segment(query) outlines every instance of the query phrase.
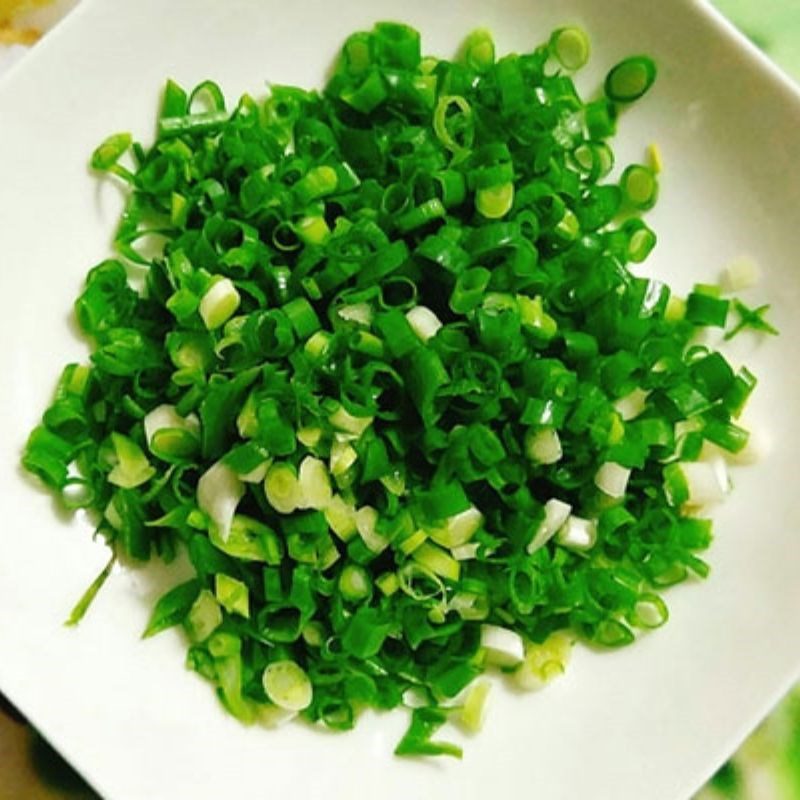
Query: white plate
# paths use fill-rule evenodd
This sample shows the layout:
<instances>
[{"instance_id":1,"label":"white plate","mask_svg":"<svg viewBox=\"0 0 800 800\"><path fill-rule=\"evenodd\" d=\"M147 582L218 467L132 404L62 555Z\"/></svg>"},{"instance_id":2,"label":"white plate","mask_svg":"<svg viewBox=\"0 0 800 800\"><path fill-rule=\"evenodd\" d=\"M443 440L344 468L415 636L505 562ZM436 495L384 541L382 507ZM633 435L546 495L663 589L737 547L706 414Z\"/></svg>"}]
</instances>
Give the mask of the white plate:
<instances>
[{"instance_id":1,"label":"white plate","mask_svg":"<svg viewBox=\"0 0 800 800\"><path fill-rule=\"evenodd\" d=\"M0 687L109 800L290 796L306 798L434 798L527 795L545 800L564 798L675 800L687 797L723 760L796 677L800 660L796 621L800 615L800 505L795 498L800 392L794 347L799 335L800 98L795 88L700 2L643 3L639 0L538 2L526 0L406 0L398 2L238 0L85 0L51 37L0 85L0 275L4 361L0 414L3 526L0 549ZM231 96L260 90L265 80L318 86L345 35L382 18L402 19L423 30L426 51L451 55L464 34L480 23L494 30L500 51L530 49L559 24L580 23L592 34L593 62L578 83L592 91L615 60L634 52L651 52L661 67L655 90L620 121L619 160L641 159L644 145L658 140L665 162L660 203L650 218L661 240L646 269L686 290L694 280L714 280L726 262L746 252L762 264L765 278L749 299L770 301L782 335L775 340L743 339L738 351L762 379L753 405L755 421L768 426L775 444L766 462L735 474L736 491L719 514L711 580L667 592L673 618L665 628L620 652L597 654L579 648L567 677L532 697L496 691L484 732L468 742L463 763L403 761L390 754L407 721L401 713L365 717L355 732L337 736L292 725L275 732L244 728L223 713L205 682L183 669L184 644L174 631L144 642L138 639L159 584L152 570L116 571L79 629L62 628L63 617L105 560L86 521L59 519L52 501L25 479L17 465L21 446L48 401L61 364L87 356L68 318L86 269L106 256L120 202L114 191L96 186L84 165L94 146L110 132L129 129L149 140L159 92L167 75L188 86L213 76Z\"/></svg>"}]
</instances>

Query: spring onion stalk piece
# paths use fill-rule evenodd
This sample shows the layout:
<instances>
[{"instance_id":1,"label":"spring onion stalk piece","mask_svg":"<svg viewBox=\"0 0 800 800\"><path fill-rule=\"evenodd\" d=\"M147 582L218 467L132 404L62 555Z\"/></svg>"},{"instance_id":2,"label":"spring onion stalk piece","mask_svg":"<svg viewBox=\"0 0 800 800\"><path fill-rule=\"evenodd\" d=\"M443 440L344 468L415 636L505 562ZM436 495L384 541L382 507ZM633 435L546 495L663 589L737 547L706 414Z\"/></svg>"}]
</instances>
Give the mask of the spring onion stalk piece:
<instances>
[{"instance_id":1,"label":"spring onion stalk piece","mask_svg":"<svg viewBox=\"0 0 800 800\"><path fill-rule=\"evenodd\" d=\"M264 479L264 495L266 500L275 511L282 514L290 514L299 508L304 507L306 502L296 470L293 466L285 462L277 462L272 464L268 470Z\"/></svg>"},{"instance_id":2,"label":"spring onion stalk piece","mask_svg":"<svg viewBox=\"0 0 800 800\"><path fill-rule=\"evenodd\" d=\"M512 667L517 665L523 660L525 644L523 638L518 634L510 629L490 624L483 624L480 629L481 635L481 646L486 650L486 658L494 664L505 667Z\"/></svg>"},{"instance_id":3,"label":"spring onion stalk piece","mask_svg":"<svg viewBox=\"0 0 800 800\"><path fill-rule=\"evenodd\" d=\"M575 71L585 66L588 61L590 53L590 41L585 31L576 27L564 27L556 30L552 33L549 42L549 47L553 56L564 69Z\"/></svg>"},{"instance_id":4,"label":"spring onion stalk piece","mask_svg":"<svg viewBox=\"0 0 800 800\"><path fill-rule=\"evenodd\" d=\"M180 416L172 405L162 404L147 413L143 420L145 436L148 445L152 448L154 436L160 431L172 429L184 430L198 438L200 430L199 420L195 414L190 414L185 418Z\"/></svg>"},{"instance_id":5,"label":"spring onion stalk piece","mask_svg":"<svg viewBox=\"0 0 800 800\"><path fill-rule=\"evenodd\" d=\"M470 542L470 543L459 545L452 548L451 549L452 556L458 561L462 561L477 558L480 546L480 544L476 542Z\"/></svg>"},{"instance_id":6,"label":"spring onion stalk piece","mask_svg":"<svg viewBox=\"0 0 800 800\"><path fill-rule=\"evenodd\" d=\"M544 504L543 513L543 518L536 530L534 535L527 546L527 552L532 553L545 545L562 527L570 517L572 506L558 499L551 498Z\"/></svg>"},{"instance_id":7,"label":"spring onion stalk piece","mask_svg":"<svg viewBox=\"0 0 800 800\"><path fill-rule=\"evenodd\" d=\"M477 733L483 726L487 709L487 702L492 686L488 680L476 680L469 688L461 706L457 720L463 729L470 733Z\"/></svg>"},{"instance_id":8,"label":"spring onion stalk piece","mask_svg":"<svg viewBox=\"0 0 800 800\"><path fill-rule=\"evenodd\" d=\"M236 509L244 494L244 486L235 472L229 466L222 462L216 462L198 479L196 496L198 508L206 513L219 535L220 539L224 541L228 538Z\"/></svg>"},{"instance_id":9,"label":"spring onion stalk piece","mask_svg":"<svg viewBox=\"0 0 800 800\"><path fill-rule=\"evenodd\" d=\"M289 660L271 662L263 671L262 680L264 691L269 699L278 707L288 711L302 711L312 703L313 685L304 671L296 662Z\"/></svg>"},{"instance_id":10,"label":"spring onion stalk piece","mask_svg":"<svg viewBox=\"0 0 800 800\"><path fill-rule=\"evenodd\" d=\"M73 608L69 616L65 622L65 626L70 627L76 626L83 618L94 599L112 572L113 567L116 562L116 554L112 554L108 562L87 589Z\"/></svg>"},{"instance_id":11,"label":"spring onion stalk piece","mask_svg":"<svg viewBox=\"0 0 800 800\"><path fill-rule=\"evenodd\" d=\"M661 165L655 153L615 175L612 138L630 103L652 88L657 66L638 54L610 69L602 98L584 102L571 76L589 59L589 37L576 27L561 27L530 53L499 55L488 30L474 31L455 61L425 56L419 33L404 24L383 22L348 37L329 79L319 91L274 84L265 100L246 95L231 104L210 80L189 91L168 81L151 145L112 135L92 155L92 168L125 186L125 208L114 242L116 255L91 268L73 309L92 350L84 363L67 365L56 382L54 398L25 446L22 461L68 510L85 509L121 563L184 555L194 574L158 600L145 634L181 626L189 639L188 665L213 684L224 708L244 723L284 721L293 716L337 730L353 728L363 708L395 709L413 693L418 701L398 755L460 755L460 748L431 738L449 717L478 728L487 686L475 680L492 669L529 688L562 671L572 639L615 648L666 622L665 587L710 570L702 557L711 540L711 521L697 516L729 490L725 462L745 459L756 445L740 420L757 378L702 342L708 326L729 337L744 329L772 333L763 305L752 308L702 282L681 298L642 265L658 242L641 214L655 202ZM73 622L83 614L110 566L75 608ZM749 283L744 270L725 290Z\"/></svg>"},{"instance_id":12,"label":"spring onion stalk piece","mask_svg":"<svg viewBox=\"0 0 800 800\"><path fill-rule=\"evenodd\" d=\"M356 514L356 510L354 506L348 504L340 495L334 495L324 510L325 519L331 531L340 539L344 542L349 541L357 533Z\"/></svg>"},{"instance_id":13,"label":"spring onion stalk piece","mask_svg":"<svg viewBox=\"0 0 800 800\"><path fill-rule=\"evenodd\" d=\"M597 524L595 520L583 518L575 515L570 515L562 527L557 531L556 538L560 544L572 550L581 551L592 549L597 538Z\"/></svg>"},{"instance_id":14,"label":"spring onion stalk piece","mask_svg":"<svg viewBox=\"0 0 800 800\"><path fill-rule=\"evenodd\" d=\"M524 660L513 673L514 682L519 688L530 691L540 689L556 677L564 674L570 657L573 644L572 638L564 632L554 632L542 643L527 643L525 650Z\"/></svg>"},{"instance_id":15,"label":"spring onion stalk piece","mask_svg":"<svg viewBox=\"0 0 800 800\"><path fill-rule=\"evenodd\" d=\"M298 474L299 492L302 498L299 507L322 510L332 501L332 491L327 469L323 461L312 456L306 456L300 464Z\"/></svg>"},{"instance_id":16,"label":"spring onion stalk piece","mask_svg":"<svg viewBox=\"0 0 800 800\"><path fill-rule=\"evenodd\" d=\"M668 502L674 506L705 506L722 501L729 489L729 481L724 459L717 458L708 462L675 462L664 468L664 489Z\"/></svg>"},{"instance_id":17,"label":"spring onion stalk piece","mask_svg":"<svg viewBox=\"0 0 800 800\"><path fill-rule=\"evenodd\" d=\"M615 409L620 415L623 421L629 421L639 416L645 409L649 392L638 387L633 389L626 395L617 399L613 404Z\"/></svg>"},{"instance_id":18,"label":"spring onion stalk piece","mask_svg":"<svg viewBox=\"0 0 800 800\"><path fill-rule=\"evenodd\" d=\"M475 506L470 507L447 519L443 527L429 529L428 534L433 541L445 547L454 548L465 544L470 541L480 528L484 520L482 513Z\"/></svg>"},{"instance_id":19,"label":"spring onion stalk piece","mask_svg":"<svg viewBox=\"0 0 800 800\"><path fill-rule=\"evenodd\" d=\"M717 456L721 455L730 463L736 465L752 465L765 459L771 450L771 439L765 430L761 427L747 423L748 438L744 447L735 453L725 452L719 449L714 451L713 455ZM704 457L702 451L700 457Z\"/></svg>"},{"instance_id":20,"label":"spring onion stalk piece","mask_svg":"<svg viewBox=\"0 0 800 800\"><path fill-rule=\"evenodd\" d=\"M239 580L223 573L216 573L215 578L215 596L220 605L230 614L237 614L242 617L250 618L249 591L246 584Z\"/></svg>"},{"instance_id":21,"label":"spring onion stalk piece","mask_svg":"<svg viewBox=\"0 0 800 800\"><path fill-rule=\"evenodd\" d=\"M464 59L467 66L476 72L482 73L491 68L495 60L495 47L491 33L484 29L477 29L469 34L464 44Z\"/></svg>"},{"instance_id":22,"label":"spring onion stalk piece","mask_svg":"<svg viewBox=\"0 0 800 800\"><path fill-rule=\"evenodd\" d=\"M147 482L154 476L156 471L147 458L140 447L132 440L121 434L113 432L110 437L114 452L116 463L108 474L108 482L124 489L131 489L139 486Z\"/></svg>"},{"instance_id":23,"label":"spring onion stalk piece","mask_svg":"<svg viewBox=\"0 0 800 800\"><path fill-rule=\"evenodd\" d=\"M631 206L638 209L648 209L654 206L657 198L658 188L655 171L649 167L637 164L626 167L620 179L620 184L624 197Z\"/></svg>"},{"instance_id":24,"label":"spring onion stalk piece","mask_svg":"<svg viewBox=\"0 0 800 800\"><path fill-rule=\"evenodd\" d=\"M594 483L600 490L610 497L617 499L625 497L628 481L631 473L630 469L613 462L606 462L599 467L594 477Z\"/></svg>"},{"instance_id":25,"label":"spring onion stalk piece","mask_svg":"<svg viewBox=\"0 0 800 800\"><path fill-rule=\"evenodd\" d=\"M406 312L406 319L414 333L417 335L422 342L426 342L434 336L442 326L441 321L431 309L424 306L416 306Z\"/></svg>"},{"instance_id":26,"label":"spring onion stalk piece","mask_svg":"<svg viewBox=\"0 0 800 800\"><path fill-rule=\"evenodd\" d=\"M216 329L223 325L236 311L241 301L239 293L230 279L224 278L213 283L203 295L199 303L198 311L206 327L210 330Z\"/></svg>"},{"instance_id":27,"label":"spring onion stalk piece","mask_svg":"<svg viewBox=\"0 0 800 800\"><path fill-rule=\"evenodd\" d=\"M488 219L499 219L505 216L512 208L514 197L514 184L509 182L478 189L475 196L475 207L482 216Z\"/></svg>"},{"instance_id":28,"label":"spring onion stalk piece","mask_svg":"<svg viewBox=\"0 0 800 800\"><path fill-rule=\"evenodd\" d=\"M528 431L525 436L525 453L530 460L536 463L544 465L554 464L562 458L563 452L558 431L551 427L543 427Z\"/></svg>"}]
</instances>

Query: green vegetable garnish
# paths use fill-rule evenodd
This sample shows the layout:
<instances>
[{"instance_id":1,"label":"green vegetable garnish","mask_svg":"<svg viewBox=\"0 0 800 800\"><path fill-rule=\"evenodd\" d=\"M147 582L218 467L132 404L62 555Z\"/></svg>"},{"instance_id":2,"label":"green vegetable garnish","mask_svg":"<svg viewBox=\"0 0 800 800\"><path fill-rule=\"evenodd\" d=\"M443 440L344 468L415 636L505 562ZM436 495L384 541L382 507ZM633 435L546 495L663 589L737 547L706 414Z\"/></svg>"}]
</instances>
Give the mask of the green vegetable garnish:
<instances>
[{"instance_id":1,"label":"green vegetable garnish","mask_svg":"<svg viewBox=\"0 0 800 800\"><path fill-rule=\"evenodd\" d=\"M752 309L747 306L738 299L734 299L733 304L735 312L739 316L739 320L734 327L729 330L725 335L726 340L732 338L745 329L777 335L779 331L764 318L770 307L768 303Z\"/></svg>"},{"instance_id":2,"label":"green vegetable garnish","mask_svg":"<svg viewBox=\"0 0 800 800\"><path fill-rule=\"evenodd\" d=\"M28 440L22 462L71 508L88 508L119 559L171 558L181 549L196 573L159 600L144 635L182 624L191 643L187 663L214 684L226 709L245 723L299 714L338 730L351 728L362 708L402 706L410 690L422 700L396 753L461 755L460 747L430 739L452 712L471 730L480 725L488 685L472 682L489 667L513 674L518 686L537 687L563 671L573 639L621 646L668 619L662 588L709 570L699 554L711 543L711 524L697 513L728 490L724 469L701 458L706 442L735 453L747 444L747 433L734 422L756 383L751 373L692 341L699 328L725 325L730 302L702 283L683 301L661 282L632 271L656 245L656 234L637 216L657 199L656 170L636 163L610 182L618 107L649 90L657 70L647 56L628 58L609 71L604 97L584 104L568 74L589 59L589 38L576 27L561 28L531 54L498 56L488 31L471 33L458 61L422 58L419 33L402 24L382 23L350 37L323 92L274 85L265 103L246 95L230 110L219 86L207 80L189 93L170 80L164 91L156 141L148 148L119 133L97 148L91 166L127 183L127 204L115 239L118 256L90 270L74 311L93 348L88 364L65 368L52 405ZM740 324L772 332L762 313L734 301ZM112 561L72 615L77 622L109 571ZM132 263L144 282L129 280Z\"/></svg>"}]
</instances>

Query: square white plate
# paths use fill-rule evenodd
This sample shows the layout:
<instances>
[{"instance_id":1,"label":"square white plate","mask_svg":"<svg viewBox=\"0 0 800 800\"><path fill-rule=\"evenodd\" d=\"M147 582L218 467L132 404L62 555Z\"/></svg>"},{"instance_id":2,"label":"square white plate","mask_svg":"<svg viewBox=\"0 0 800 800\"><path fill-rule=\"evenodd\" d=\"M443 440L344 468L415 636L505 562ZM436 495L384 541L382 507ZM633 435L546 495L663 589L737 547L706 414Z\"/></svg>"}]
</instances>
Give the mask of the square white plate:
<instances>
[{"instance_id":1,"label":"square white plate","mask_svg":"<svg viewBox=\"0 0 800 800\"><path fill-rule=\"evenodd\" d=\"M645 3L640 0L513 0L295 1L261 0L86 0L32 56L0 84L0 326L4 353L0 416L3 521L0 547L0 687L108 800L291 796L302 798L472 798L486 795L605 800L681 800L708 777L796 677L800 665L800 580L800 509L795 486L800 427L800 389L794 347L800 336L800 272L795 264L800 248L800 96L794 87L704 4L690 0ZM751 418L771 433L773 445L766 461L735 474L736 490L717 516L711 578L667 592L672 618L666 627L622 651L598 654L579 647L567 676L539 694L520 696L497 688L484 732L467 742L463 763L401 761L390 754L407 721L402 713L365 717L352 734L330 735L293 724L277 731L243 728L222 711L205 681L183 669L184 644L175 630L143 643L139 638L160 582L159 569L115 572L79 629L65 629L61 621L107 557L86 520L58 517L53 502L24 477L17 463L26 436L48 402L61 365L87 356L70 322L71 304L89 267L106 257L120 203L115 191L96 185L85 166L93 147L112 131L127 130L149 142L160 89L168 75L187 86L214 77L230 97L261 90L265 80L317 87L346 34L388 17L420 28L426 52L451 55L466 32L482 24L495 32L499 52L531 49L560 24L579 23L590 33L595 50L578 84L586 91L596 90L605 71L625 54L650 52L660 64L660 79L645 100L623 115L616 144L620 161L641 160L645 144L658 141L665 161L659 206L649 217L660 243L645 269L685 291L696 281L713 281L728 261L745 253L761 263L765 280L744 299L773 303L771 317L783 332L778 339L741 338L736 352L761 378Z\"/></svg>"}]
</instances>

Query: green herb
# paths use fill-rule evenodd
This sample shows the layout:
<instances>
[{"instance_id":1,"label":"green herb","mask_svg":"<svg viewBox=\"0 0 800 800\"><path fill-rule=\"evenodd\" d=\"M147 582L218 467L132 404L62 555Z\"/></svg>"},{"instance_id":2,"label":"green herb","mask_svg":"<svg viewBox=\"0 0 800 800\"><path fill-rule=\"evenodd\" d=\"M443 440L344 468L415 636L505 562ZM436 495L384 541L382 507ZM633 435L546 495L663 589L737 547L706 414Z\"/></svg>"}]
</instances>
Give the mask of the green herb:
<instances>
[{"instance_id":1,"label":"green herb","mask_svg":"<svg viewBox=\"0 0 800 800\"><path fill-rule=\"evenodd\" d=\"M156 141L148 148L119 133L97 148L91 166L127 184L127 203L115 239L118 256L90 270L74 312L93 349L88 363L65 368L51 406L28 440L22 462L71 508L88 508L120 560L187 555L196 575L159 600L144 635L181 624L190 642L188 664L214 684L226 709L245 723L298 714L338 730L352 728L362 708L397 708L411 691L423 699L396 753L461 755L459 747L430 740L477 676L491 666L513 674L520 686L540 685L561 672L574 637L614 648L667 621L662 588L709 570L699 554L711 543L710 522L695 515L729 488L719 468L699 458L705 441L737 453L748 436L734 421L755 385L753 374L692 342L699 327L725 325L729 302L700 284L682 304L663 283L632 271L656 245L656 235L637 215L657 199L655 170L634 164L610 182L618 108L648 91L657 71L647 56L628 58L609 71L605 97L584 103L569 75L589 59L589 39L578 28L561 28L530 54L498 56L488 31L472 33L458 61L422 57L419 33L402 24L382 23L348 38L323 92L274 85L265 103L246 95L231 109L213 81L188 92L170 80L164 91ZM487 688L479 684L464 700L463 724L478 727ZM762 312L734 303L741 325L772 331ZM110 569L109 565L70 618L80 618ZM131 266L145 279L134 289Z\"/></svg>"},{"instance_id":2,"label":"green herb","mask_svg":"<svg viewBox=\"0 0 800 800\"><path fill-rule=\"evenodd\" d=\"M778 330L764 318L770 307L769 303L752 309L747 306L738 299L733 299L733 308L739 317L738 323L726 333L724 339L729 340L745 329L776 335L778 334Z\"/></svg>"}]
</instances>

